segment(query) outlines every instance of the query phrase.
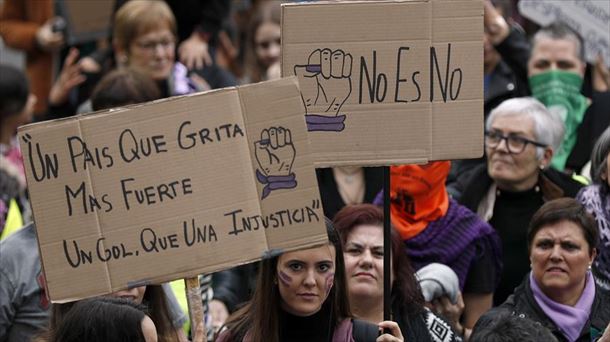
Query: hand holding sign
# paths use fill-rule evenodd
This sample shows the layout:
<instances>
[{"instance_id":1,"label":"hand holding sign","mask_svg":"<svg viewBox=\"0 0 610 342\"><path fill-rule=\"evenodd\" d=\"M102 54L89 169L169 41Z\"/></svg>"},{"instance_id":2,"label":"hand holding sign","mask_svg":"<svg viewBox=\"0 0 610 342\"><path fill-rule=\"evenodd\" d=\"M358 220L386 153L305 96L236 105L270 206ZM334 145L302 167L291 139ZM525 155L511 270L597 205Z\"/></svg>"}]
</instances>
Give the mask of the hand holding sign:
<instances>
[{"instance_id":1,"label":"hand holding sign","mask_svg":"<svg viewBox=\"0 0 610 342\"><path fill-rule=\"evenodd\" d=\"M292 166L295 158L296 152L293 144L290 130L282 127L272 127L265 129L261 132L261 140L255 142L255 155L260 169L256 169L256 176L258 181L262 184L266 184L263 190L262 199L268 196L272 190L281 189L288 189L295 188L297 184L295 175L292 172Z\"/></svg>"},{"instance_id":2,"label":"hand holding sign","mask_svg":"<svg viewBox=\"0 0 610 342\"><path fill-rule=\"evenodd\" d=\"M306 108L306 120L309 131L343 131L345 115L340 115L341 108L351 93L352 89L351 81L352 61L352 55L339 49L332 51L327 48L322 50L317 49L310 54L307 65L295 65L294 70L299 79L302 98Z\"/></svg>"}]
</instances>

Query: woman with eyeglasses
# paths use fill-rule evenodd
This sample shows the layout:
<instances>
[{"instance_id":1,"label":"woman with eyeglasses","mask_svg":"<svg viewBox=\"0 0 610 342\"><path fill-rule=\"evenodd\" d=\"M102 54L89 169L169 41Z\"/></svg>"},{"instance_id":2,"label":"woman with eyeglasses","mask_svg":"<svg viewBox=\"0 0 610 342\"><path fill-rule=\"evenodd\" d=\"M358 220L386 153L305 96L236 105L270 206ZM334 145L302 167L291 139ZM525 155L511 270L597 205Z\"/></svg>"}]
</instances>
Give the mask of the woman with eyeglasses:
<instances>
[{"instance_id":1,"label":"woman with eyeglasses","mask_svg":"<svg viewBox=\"0 0 610 342\"><path fill-rule=\"evenodd\" d=\"M187 68L179 62L175 62L175 55L177 31L176 20L170 8L165 2L145 0L147 1L129 1L116 12L114 23L114 38L113 45L119 66L130 67L154 79L160 87L163 97L186 94L198 90L199 85L187 76Z\"/></svg>"},{"instance_id":2,"label":"woman with eyeglasses","mask_svg":"<svg viewBox=\"0 0 610 342\"><path fill-rule=\"evenodd\" d=\"M187 67L176 60L176 54L177 26L176 19L170 8L164 1L144 0L128 1L118 9L114 17L112 46L114 50L114 60L115 64L110 61L99 74L104 74L104 70L116 68L129 68L153 79L161 91L161 98L192 93L198 91L211 89L203 78L196 76L189 76ZM93 84L97 82L93 74L87 75L82 62L78 60L79 56L78 50L72 48L66 58L61 72L51 90L49 96L50 109L49 118L62 117L74 110L68 98L71 94L71 90L86 81ZM91 101L85 101L78 109L79 113L91 111Z\"/></svg>"},{"instance_id":3,"label":"woman with eyeglasses","mask_svg":"<svg viewBox=\"0 0 610 342\"><path fill-rule=\"evenodd\" d=\"M524 243L529 222L533 215L545 202L562 197L574 197L582 185L569 176L549 167L552 157L562 141L564 132L562 120L557 114L547 110L538 100L528 97L510 99L502 103L491 112L486 123L485 144L487 163L474 170L472 175L466 182L460 202L492 225L501 237L504 265L500 283L494 295L494 305L498 305L505 301L530 270L527 249Z\"/></svg>"}]
</instances>

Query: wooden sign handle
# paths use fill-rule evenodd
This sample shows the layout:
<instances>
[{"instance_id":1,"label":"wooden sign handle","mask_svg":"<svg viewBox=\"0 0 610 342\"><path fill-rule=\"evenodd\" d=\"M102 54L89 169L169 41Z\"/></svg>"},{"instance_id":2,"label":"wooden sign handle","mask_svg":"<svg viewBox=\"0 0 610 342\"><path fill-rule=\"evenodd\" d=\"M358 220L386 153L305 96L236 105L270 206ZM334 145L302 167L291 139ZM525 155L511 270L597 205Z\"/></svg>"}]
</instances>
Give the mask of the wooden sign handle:
<instances>
[{"instance_id":1,"label":"wooden sign handle","mask_svg":"<svg viewBox=\"0 0 610 342\"><path fill-rule=\"evenodd\" d=\"M204 312L201 298L199 281L198 277L193 277L191 278L186 278L185 281L189 314L191 325L192 342L207 342L206 330L204 322Z\"/></svg>"}]
</instances>

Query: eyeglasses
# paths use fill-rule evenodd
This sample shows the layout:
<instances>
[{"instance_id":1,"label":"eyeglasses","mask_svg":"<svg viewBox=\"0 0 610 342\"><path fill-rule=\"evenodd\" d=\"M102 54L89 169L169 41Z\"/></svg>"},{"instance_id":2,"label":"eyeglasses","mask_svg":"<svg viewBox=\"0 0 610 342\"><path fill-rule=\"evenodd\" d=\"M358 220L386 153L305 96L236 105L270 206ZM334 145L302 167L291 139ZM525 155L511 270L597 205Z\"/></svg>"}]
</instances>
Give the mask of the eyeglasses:
<instances>
[{"instance_id":1,"label":"eyeglasses","mask_svg":"<svg viewBox=\"0 0 610 342\"><path fill-rule=\"evenodd\" d=\"M161 39L163 40L155 41L151 41L137 42L135 43L137 47L147 51L151 53L157 50L157 46L161 46L161 48L166 49L171 48L173 49L175 45L175 40L173 39Z\"/></svg>"},{"instance_id":2,"label":"eyeglasses","mask_svg":"<svg viewBox=\"0 0 610 342\"><path fill-rule=\"evenodd\" d=\"M538 147L546 147L547 145L519 136L510 134L505 136L501 132L497 131L484 132L485 133L486 140L485 138L486 145L493 149L497 148L500 144L502 140L506 140L506 145L509 153L514 154L519 154L523 152L528 143Z\"/></svg>"}]
</instances>

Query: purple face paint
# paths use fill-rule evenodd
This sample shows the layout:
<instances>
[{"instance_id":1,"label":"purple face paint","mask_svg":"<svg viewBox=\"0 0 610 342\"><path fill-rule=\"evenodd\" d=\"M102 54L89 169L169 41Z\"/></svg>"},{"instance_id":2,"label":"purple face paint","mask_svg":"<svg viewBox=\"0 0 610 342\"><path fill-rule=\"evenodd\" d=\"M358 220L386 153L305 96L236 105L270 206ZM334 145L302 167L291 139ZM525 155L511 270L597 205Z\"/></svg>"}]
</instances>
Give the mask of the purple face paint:
<instances>
[{"instance_id":1,"label":"purple face paint","mask_svg":"<svg viewBox=\"0 0 610 342\"><path fill-rule=\"evenodd\" d=\"M291 284L293 280L292 278L282 271L280 271L282 270L278 271L278 277L280 281L284 286L289 287L290 287Z\"/></svg>"},{"instance_id":2,"label":"purple face paint","mask_svg":"<svg viewBox=\"0 0 610 342\"><path fill-rule=\"evenodd\" d=\"M333 286L334 282L334 277L335 273L331 273L327 275L325 279L326 292L326 296L328 296Z\"/></svg>"}]
</instances>

